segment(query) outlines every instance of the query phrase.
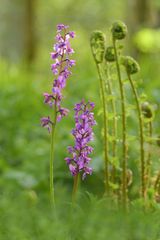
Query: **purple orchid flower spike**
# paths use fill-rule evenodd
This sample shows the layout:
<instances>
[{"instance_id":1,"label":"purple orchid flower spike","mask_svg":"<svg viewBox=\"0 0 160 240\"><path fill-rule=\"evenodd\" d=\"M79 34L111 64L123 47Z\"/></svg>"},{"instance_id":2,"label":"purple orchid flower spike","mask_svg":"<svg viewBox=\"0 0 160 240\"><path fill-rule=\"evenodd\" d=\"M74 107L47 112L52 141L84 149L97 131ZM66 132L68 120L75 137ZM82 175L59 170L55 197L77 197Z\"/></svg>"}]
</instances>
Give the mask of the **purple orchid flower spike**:
<instances>
[{"instance_id":1,"label":"purple orchid flower spike","mask_svg":"<svg viewBox=\"0 0 160 240\"><path fill-rule=\"evenodd\" d=\"M42 127L44 127L48 129L49 133L51 133L51 144L50 167L50 193L51 201L54 206L54 195L53 172L54 149L54 141L55 129L57 122L61 121L63 117L68 115L69 110L65 108L62 107L63 94L62 91L66 86L67 79L68 79L71 74L72 74L71 69L75 64L75 60L74 60L70 58L74 51L71 47L70 40L71 39L75 37L75 33L71 31L68 31L69 26L67 26L63 24L58 24L57 27L56 43L54 44L53 51L51 54L51 59L55 62L51 65L51 69L55 77L54 78L51 89L50 93L45 92L43 95L44 95L44 103L50 106L50 107L53 111L53 115L52 113L51 116L41 118L41 123Z\"/></svg>"},{"instance_id":2,"label":"purple orchid flower spike","mask_svg":"<svg viewBox=\"0 0 160 240\"><path fill-rule=\"evenodd\" d=\"M55 51L51 52L51 57L54 61L54 62L51 66L52 71L55 76L51 93L44 93L44 103L49 105L50 107L54 108L56 116L56 121L60 121L63 117L68 115L69 110L62 107L61 104L63 97L62 91L66 86L66 82L70 75L72 74L71 69L75 64L75 60L69 58L74 53L74 51L71 47L70 43L70 39L75 37L75 33L72 31L68 31L69 26L67 26L63 24L58 24L57 27L56 43L55 43L53 48L54 50ZM49 131L51 127L50 121L47 126ZM46 127L43 122L41 126ZM55 120L54 123L55 125Z\"/></svg>"},{"instance_id":3,"label":"purple orchid flower spike","mask_svg":"<svg viewBox=\"0 0 160 240\"><path fill-rule=\"evenodd\" d=\"M71 155L71 157L66 157L65 159L67 164L68 164L70 172L71 172L72 176L75 176L82 172L82 179L85 179L86 176L92 174L92 168L88 166L91 160L91 159L88 155L92 153L93 152L93 148L87 144L91 141L93 140L93 132L92 127L97 123L94 119L94 114L92 111L94 108L94 103L89 102L85 103L83 99L80 103L76 104L74 109L75 113L75 127L72 131L72 135L73 135L75 140L75 144L73 147L71 146L68 147L68 151Z\"/></svg>"}]
</instances>

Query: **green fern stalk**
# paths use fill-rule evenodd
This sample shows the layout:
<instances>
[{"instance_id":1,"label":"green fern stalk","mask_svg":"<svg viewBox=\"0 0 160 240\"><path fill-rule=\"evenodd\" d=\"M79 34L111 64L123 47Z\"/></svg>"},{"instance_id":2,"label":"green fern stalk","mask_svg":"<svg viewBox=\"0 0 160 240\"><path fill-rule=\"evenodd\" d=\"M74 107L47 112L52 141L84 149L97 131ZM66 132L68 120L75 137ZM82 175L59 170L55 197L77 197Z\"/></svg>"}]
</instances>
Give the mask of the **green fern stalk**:
<instances>
[{"instance_id":1,"label":"green fern stalk","mask_svg":"<svg viewBox=\"0 0 160 240\"><path fill-rule=\"evenodd\" d=\"M116 106L115 99L111 98L111 111L113 115L113 119L112 132L113 141L112 142L112 156L114 160L116 158L117 146L117 121L116 110ZM108 94L111 96L113 96L113 91L112 84L110 80L109 67L107 63L108 62L105 62L105 66L104 69L105 67L106 83L107 87L106 88L106 93L108 90ZM113 162L112 167L112 174L111 179L114 184L115 182L116 168Z\"/></svg>"},{"instance_id":2,"label":"green fern stalk","mask_svg":"<svg viewBox=\"0 0 160 240\"><path fill-rule=\"evenodd\" d=\"M115 56L117 72L119 83L120 93L121 101L122 119L122 137L123 151L122 168L122 200L125 208L127 205L127 147L127 133L126 116L126 109L125 98L125 94L123 84L121 77L120 66L118 54L117 51L116 40L113 36L113 44Z\"/></svg>"},{"instance_id":3,"label":"green fern stalk","mask_svg":"<svg viewBox=\"0 0 160 240\"><path fill-rule=\"evenodd\" d=\"M148 135L150 139L149 142L149 146L147 159L146 166L146 173L147 181L146 185L148 186L150 185L151 171L151 153L152 139L151 141L152 137L153 131L152 121L149 121L147 125L148 125Z\"/></svg>"},{"instance_id":4,"label":"green fern stalk","mask_svg":"<svg viewBox=\"0 0 160 240\"><path fill-rule=\"evenodd\" d=\"M134 95L137 107L139 123L139 131L140 143L140 147L141 163L141 196L144 200L145 198L146 192L145 175L145 163L144 146L144 126L142 113L137 91L135 85L134 87L134 83L128 70L126 68L127 75Z\"/></svg>"},{"instance_id":5,"label":"green fern stalk","mask_svg":"<svg viewBox=\"0 0 160 240\"><path fill-rule=\"evenodd\" d=\"M105 156L104 160L105 164L105 193L108 194L109 194L109 163L108 144L108 130L107 111L107 106L105 92L105 81L102 74L101 63L103 62L105 49L105 38L104 34L100 31L94 31L91 36L90 42L91 46L92 53L95 61L99 77L100 81L100 93L102 101L103 115L104 136L104 152Z\"/></svg>"}]
</instances>

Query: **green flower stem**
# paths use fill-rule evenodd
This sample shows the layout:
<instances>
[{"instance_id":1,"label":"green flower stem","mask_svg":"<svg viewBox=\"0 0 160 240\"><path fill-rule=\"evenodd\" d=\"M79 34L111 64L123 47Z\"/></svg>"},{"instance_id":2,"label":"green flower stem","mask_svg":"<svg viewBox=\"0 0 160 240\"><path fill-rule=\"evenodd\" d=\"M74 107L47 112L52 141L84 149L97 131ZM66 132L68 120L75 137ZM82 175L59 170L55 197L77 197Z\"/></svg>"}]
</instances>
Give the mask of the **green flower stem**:
<instances>
[{"instance_id":1,"label":"green flower stem","mask_svg":"<svg viewBox=\"0 0 160 240\"><path fill-rule=\"evenodd\" d=\"M108 138L107 134L108 132L107 115L107 106L105 94L105 84L101 73L101 69L100 64L97 63L97 68L100 81L100 91L102 99L103 115L104 132L104 145L105 161L105 193L108 194L109 194L109 164L108 147Z\"/></svg>"},{"instance_id":2,"label":"green flower stem","mask_svg":"<svg viewBox=\"0 0 160 240\"><path fill-rule=\"evenodd\" d=\"M79 179L79 174L78 174L74 176L74 181L72 195L72 204L74 204L76 199L77 192Z\"/></svg>"},{"instance_id":3,"label":"green flower stem","mask_svg":"<svg viewBox=\"0 0 160 240\"><path fill-rule=\"evenodd\" d=\"M50 160L50 195L51 205L52 203L55 208L55 203L54 188L54 176L53 172L54 166L54 152L55 136L55 130L57 119L57 114L56 103L55 106L54 113L55 111L54 119L51 132L51 145Z\"/></svg>"},{"instance_id":4,"label":"green flower stem","mask_svg":"<svg viewBox=\"0 0 160 240\"><path fill-rule=\"evenodd\" d=\"M119 82L120 93L121 99L122 118L122 130L123 134L122 138L123 144L123 152L122 169L122 195L124 207L126 207L127 203L127 147L127 137L126 133L127 129L126 122L126 117L125 94L122 80L121 78L120 67L118 54L117 52L116 41L113 37L113 45L115 54L116 62L117 73Z\"/></svg>"},{"instance_id":5,"label":"green flower stem","mask_svg":"<svg viewBox=\"0 0 160 240\"><path fill-rule=\"evenodd\" d=\"M116 110L115 99L112 98L111 101L111 110L113 114L113 120L112 135L113 139L112 146L112 155L114 159L116 157L117 147L117 140L116 142L117 136L117 123ZM108 92L110 96L113 96L113 93L112 84L110 80L109 70L107 65L108 65L106 61L105 66L105 72L107 80ZM112 173L112 182L115 183L116 168L115 167L113 163L112 168L113 166Z\"/></svg>"},{"instance_id":6,"label":"green flower stem","mask_svg":"<svg viewBox=\"0 0 160 240\"><path fill-rule=\"evenodd\" d=\"M144 145L144 131L143 116L142 116L140 104L137 92L131 77L129 73L127 71L127 75L131 85L134 95L137 107L138 112L139 124L140 143L141 162L141 196L144 200L145 198L146 191L145 187L146 189L145 182L145 162Z\"/></svg>"},{"instance_id":7,"label":"green flower stem","mask_svg":"<svg viewBox=\"0 0 160 240\"><path fill-rule=\"evenodd\" d=\"M148 124L148 133L150 140L149 144L148 155L146 165L146 173L147 181L146 185L149 186L150 182L151 172L151 149L150 149L152 145L152 139L151 141L152 137L153 129L152 122L151 120Z\"/></svg>"},{"instance_id":8,"label":"green flower stem","mask_svg":"<svg viewBox=\"0 0 160 240\"><path fill-rule=\"evenodd\" d=\"M55 129L57 121L57 99L55 99L54 108L54 116L52 128L51 135L51 145L50 162L50 196L51 202L54 206L55 208L55 204L54 187L54 172L53 174L54 166L54 150L55 138L54 140L55 136ZM64 55L64 49L61 57L61 62L63 61ZM59 74L60 74L62 69L62 65L61 65L59 70Z\"/></svg>"}]
</instances>

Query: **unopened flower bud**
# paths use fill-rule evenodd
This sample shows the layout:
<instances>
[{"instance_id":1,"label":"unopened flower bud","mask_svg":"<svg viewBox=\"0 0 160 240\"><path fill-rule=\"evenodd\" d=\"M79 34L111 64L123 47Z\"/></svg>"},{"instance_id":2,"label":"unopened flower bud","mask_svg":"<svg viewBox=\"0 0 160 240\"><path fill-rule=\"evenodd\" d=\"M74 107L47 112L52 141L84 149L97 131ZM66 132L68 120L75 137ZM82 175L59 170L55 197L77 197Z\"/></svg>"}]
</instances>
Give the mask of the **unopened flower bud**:
<instances>
[{"instance_id":1,"label":"unopened flower bud","mask_svg":"<svg viewBox=\"0 0 160 240\"><path fill-rule=\"evenodd\" d=\"M117 21L113 23L111 29L112 34L114 39L118 39L119 40L124 39L127 33L127 27L124 23L120 21Z\"/></svg>"},{"instance_id":2,"label":"unopened flower bud","mask_svg":"<svg viewBox=\"0 0 160 240\"><path fill-rule=\"evenodd\" d=\"M141 109L145 118L152 118L153 115L152 110L149 103L147 102L145 102L141 104Z\"/></svg>"},{"instance_id":3,"label":"unopened flower bud","mask_svg":"<svg viewBox=\"0 0 160 240\"><path fill-rule=\"evenodd\" d=\"M123 66L124 64L124 68L125 67L128 74L134 74L140 71L140 69L139 65L136 60L129 56L125 56L121 58L121 62Z\"/></svg>"},{"instance_id":4,"label":"unopened flower bud","mask_svg":"<svg viewBox=\"0 0 160 240\"><path fill-rule=\"evenodd\" d=\"M91 35L90 42L92 50L93 55L96 62L97 63L101 63L103 61L105 49L105 35L100 31L94 31Z\"/></svg>"},{"instance_id":5,"label":"unopened flower bud","mask_svg":"<svg viewBox=\"0 0 160 240\"><path fill-rule=\"evenodd\" d=\"M105 60L109 62L111 62L115 61L115 55L114 48L111 46L107 47L107 48L105 52Z\"/></svg>"}]
</instances>

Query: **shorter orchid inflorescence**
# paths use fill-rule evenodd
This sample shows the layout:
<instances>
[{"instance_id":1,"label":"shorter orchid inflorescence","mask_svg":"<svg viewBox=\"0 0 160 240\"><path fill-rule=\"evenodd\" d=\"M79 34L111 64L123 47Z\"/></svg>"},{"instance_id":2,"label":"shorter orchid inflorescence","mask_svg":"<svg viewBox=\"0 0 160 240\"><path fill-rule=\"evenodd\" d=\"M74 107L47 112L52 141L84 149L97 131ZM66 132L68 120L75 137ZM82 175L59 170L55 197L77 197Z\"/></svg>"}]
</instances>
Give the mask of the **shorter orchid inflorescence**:
<instances>
[{"instance_id":1,"label":"shorter orchid inflorescence","mask_svg":"<svg viewBox=\"0 0 160 240\"><path fill-rule=\"evenodd\" d=\"M64 24L60 24L58 25L57 26L57 33L56 38L55 38L57 42L54 45L54 52L51 53L51 57L54 61L54 62L51 66L52 71L53 73L56 77L53 82L52 93L44 93L44 103L48 104L55 109L56 119L56 121L60 121L62 118L68 114L69 110L61 107L61 102L63 98L62 91L62 90L66 85L66 81L68 78L72 73L70 69L74 64L75 66L75 60L70 59L70 55L75 52L74 51L71 47L70 42L70 38L74 38L76 34L72 31L68 31L69 26L65 26ZM48 128L48 129L50 133L52 122L49 116L47 117L43 117L41 120L42 126Z\"/></svg>"},{"instance_id":2,"label":"shorter orchid inflorescence","mask_svg":"<svg viewBox=\"0 0 160 240\"><path fill-rule=\"evenodd\" d=\"M69 167L70 171L73 176L75 176L79 173L82 172L82 179L84 179L85 178L87 174L91 174L92 173L92 169L93 168L89 167L89 163L91 160L91 158L87 156L93 151L93 147L89 146L88 143L93 140L93 132L92 127L97 123L94 119L94 114L92 111L94 108L94 103L90 102L85 103L84 99L80 103L76 104L74 109L75 113L75 127L72 131L72 135L74 136L75 140L75 144L73 147L71 146L68 147L68 152L73 156L71 157L66 157L65 159Z\"/></svg>"}]
</instances>

